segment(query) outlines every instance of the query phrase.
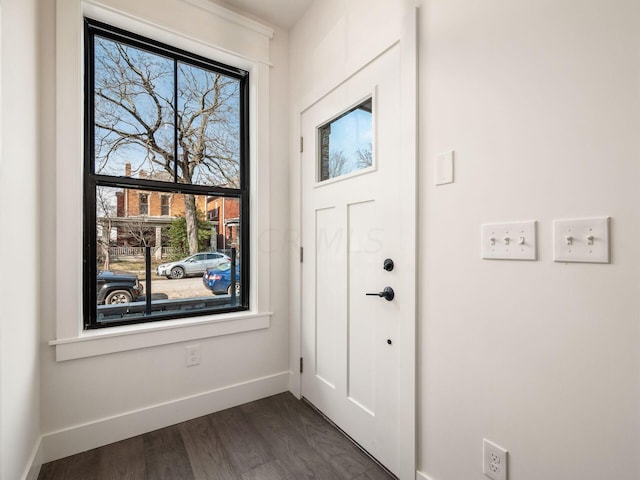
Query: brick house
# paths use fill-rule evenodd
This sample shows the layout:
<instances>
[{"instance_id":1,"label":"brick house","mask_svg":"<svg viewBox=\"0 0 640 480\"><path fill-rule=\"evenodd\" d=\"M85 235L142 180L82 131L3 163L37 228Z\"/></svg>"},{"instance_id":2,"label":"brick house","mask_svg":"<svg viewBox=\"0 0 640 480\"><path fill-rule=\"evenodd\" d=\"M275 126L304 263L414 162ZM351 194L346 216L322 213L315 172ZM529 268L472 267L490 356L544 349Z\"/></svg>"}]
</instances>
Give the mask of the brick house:
<instances>
[{"instance_id":1,"label":"brick house","mask_svg":"<svg viewBox=\"0 0 640 480\"><path fill-rule=\"evenodd\" d=\"M103 231L108 231L107 222L111 224L111 242L103 242L109 245L115 237L116 247L124 251L137 252L137 248L148 246L154 247L154 256L161 259L164 255L163 247L168 245L166 234L167 229L176 218L185 215L185 199L183 194L133 189L123 189L115 193L115 218L102 219ZM196 196L196 205L198 210L204 213L205 217L212 225L212 236L206 243L207 247L213 249L226 249L238 246L239 209L239 199L210 196ZM141 170L138 175L142 178L164 179L170 175L166 172L155 172L151 173ZM125 176L132 177L131 164L127 163L125 167Z\"/></svg>"},{"instance_id":2,"label":"brick house","mask_svg":"<svg viewBox=\"0 0 640 480\"><path fill-rule=\"evenodd\" d=\"M240 213L240 201L234 198L216 197L211 196L206 198L206 210L207 218L214 226L217 232L217 236L216 240L218 249L226 249L239 246L238 238Z\"/></svg>"}]
</instances>

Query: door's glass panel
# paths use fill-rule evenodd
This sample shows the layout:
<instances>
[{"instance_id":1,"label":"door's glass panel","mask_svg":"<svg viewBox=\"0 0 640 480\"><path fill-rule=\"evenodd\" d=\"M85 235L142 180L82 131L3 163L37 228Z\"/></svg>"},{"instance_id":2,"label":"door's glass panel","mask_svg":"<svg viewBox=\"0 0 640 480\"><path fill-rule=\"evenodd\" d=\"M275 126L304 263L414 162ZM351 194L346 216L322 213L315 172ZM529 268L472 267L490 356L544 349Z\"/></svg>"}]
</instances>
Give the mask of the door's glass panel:
<instances>
[{"instance_id":1,"label":"door's glass panel","mask_svg":"<svg viewBox=\"0 0 640 480\"><path fill-rule=\"evenodd\" d=\"M242 304L240 240L240 200L236 198L161 192L98 186L96 192L96 235L97 241L96 260L96 307L98 324L160 316L185 311L226 309ZM151 277L148 283L146 274L147 262L150 263ZM167 203L170 207L170 215L163 215L163 207ZM147 298L152 299L147 306Z\"/></svg>"},{"instance_id":2,"label":"door's glass panel","mask_svg":"<svg viewBox=\"0 0 640 480\"><path fill-rule=\"evenodd\" d=\"M372 98L369 99L350 110L318 129L319 159L319 180L323 181L348 174L372 166Z\"/></svg>"}]
</instances>

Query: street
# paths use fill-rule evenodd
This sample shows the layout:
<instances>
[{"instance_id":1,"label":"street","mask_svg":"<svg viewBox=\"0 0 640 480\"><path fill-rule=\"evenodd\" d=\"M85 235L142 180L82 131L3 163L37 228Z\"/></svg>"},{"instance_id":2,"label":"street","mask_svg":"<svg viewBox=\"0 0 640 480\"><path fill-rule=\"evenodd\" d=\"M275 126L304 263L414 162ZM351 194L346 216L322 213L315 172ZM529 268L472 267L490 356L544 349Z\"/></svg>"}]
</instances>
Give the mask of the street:
<instances>
[{"instance_id":1,"label":"street","mask_svg":"<svg viewBox=\"0 0 640 480\"><path fill-rule=\"evenodd\" d=\"M152 279L152 298L157 299L161 298L176 299L199 297L207 297L212 296L212 292L205 288L202 281L202 276L198 276L180 279L167 279L163 277L157 277L154 275ZM141 283L144 285L146 291L146 284L142 279Z\"/></svg>"}]
</instances>

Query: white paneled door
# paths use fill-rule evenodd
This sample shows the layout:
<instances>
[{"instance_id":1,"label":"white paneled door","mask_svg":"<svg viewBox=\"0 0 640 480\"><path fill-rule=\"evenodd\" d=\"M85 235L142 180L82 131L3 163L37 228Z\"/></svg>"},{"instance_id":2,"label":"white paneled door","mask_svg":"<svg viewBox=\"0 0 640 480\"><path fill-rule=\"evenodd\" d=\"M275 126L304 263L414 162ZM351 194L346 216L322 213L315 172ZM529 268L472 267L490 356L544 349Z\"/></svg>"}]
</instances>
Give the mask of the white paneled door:
<instances>
[{"instance_id":1,"label":"white paneled door","mask_svg":"<svg viewBox=\"0 0 640 480\"><path fill-rule=\"evenodd\" d=\"M403 209L415 201L413 196L414 170L402 166L400 47L395 45L303 112L301 118L303 141L302 164L302 240L304 251L302 270L302 352L303 358L302 395L314 405L391 471L397 473L399 468L402 382L400 373L401 351L414 339L401 336L402 322L413 321L415 304L412 292L415 288L415 254Z\"/></svg>"}]
</instances>

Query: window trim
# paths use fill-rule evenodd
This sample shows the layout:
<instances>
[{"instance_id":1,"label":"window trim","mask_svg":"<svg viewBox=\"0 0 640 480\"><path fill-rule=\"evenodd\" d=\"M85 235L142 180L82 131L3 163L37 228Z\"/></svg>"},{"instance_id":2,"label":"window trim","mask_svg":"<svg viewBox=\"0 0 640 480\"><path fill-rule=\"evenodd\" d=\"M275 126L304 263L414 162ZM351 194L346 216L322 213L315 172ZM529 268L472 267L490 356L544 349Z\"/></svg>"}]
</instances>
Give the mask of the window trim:
<instances>
[{"instance_id":1,"label":"window trim","mask_svg":"<svg viewBox=\"0 0 640 480\"><path fill-rule=\"evenodd\" d=\"M84 288L83 293L84 329L111 328L115 326L219 314L249 310L250 263L251 249L248 226L250 222L249 197L249 112L248 108L249 72L239 68L235 68L173 46L140 35L85 16L84 27L85 86L84 91L85 118L84 139L84 210L83 214L84 232ZM240 182L237 188L182 183L178 181L178 165L174 164L173 181L133 178L95 173L95 73L96 37L102 38L171 59L174 67L174 82L177 82L178 68L179 63L219 73L239 82L239 124L240 128L239 157ZM242 222L239 231L241 250L240 275L243 280L238 304L220 307L214 306L183 312L158 313L150 316L136 315L125 319L103 323L99 322L96 305L97 287L95 280L98 270L95 260L97 256L96 211L96 194L99 187L132 188L138 190L139 215L150 215L150 191L188 193L207 196L216 195L239 199ZM142 197L146 199L146 213L141 213ZM177 93L178 85L174 83L174 97ZM177 152L177 138L174 142L174 148ZM174 124L174 131L177 135L177 125Z\"/></svg>"},{"instance_id":2,"label":"window trim","mask_svg":"<svg viewBox=\"0 0 640 480\"><path fill-rule=\"evenodd\" d=\"M230 37L227 30L194 31L185 29L177 19L165 17L164 21L139 17L130 12L85 1L85 2L56 2L56 103L63 107L56 109L56 214L55 283L52 296L55 300L55 333L48 345L55 346L57 361L86 357L268 328L273 314L270 309L270 173L269 82L270 71L269 44L271 37L239 23L231 24L223 17L194 8L184 14L209 15L207 22L234 30L237 34ZM253 254L250 263L250 310L239 314L224 314L161 322L154 322L87 331L83 330L82 271L83 125L83 16L88 16L120 28L141 33L146 36L245 70L250 73L249 88L249 167L252 180L250 187L250 210L252 214L249 228ZM135 341L123 342L122 335Z\"/></svg>"}]
</instances>

